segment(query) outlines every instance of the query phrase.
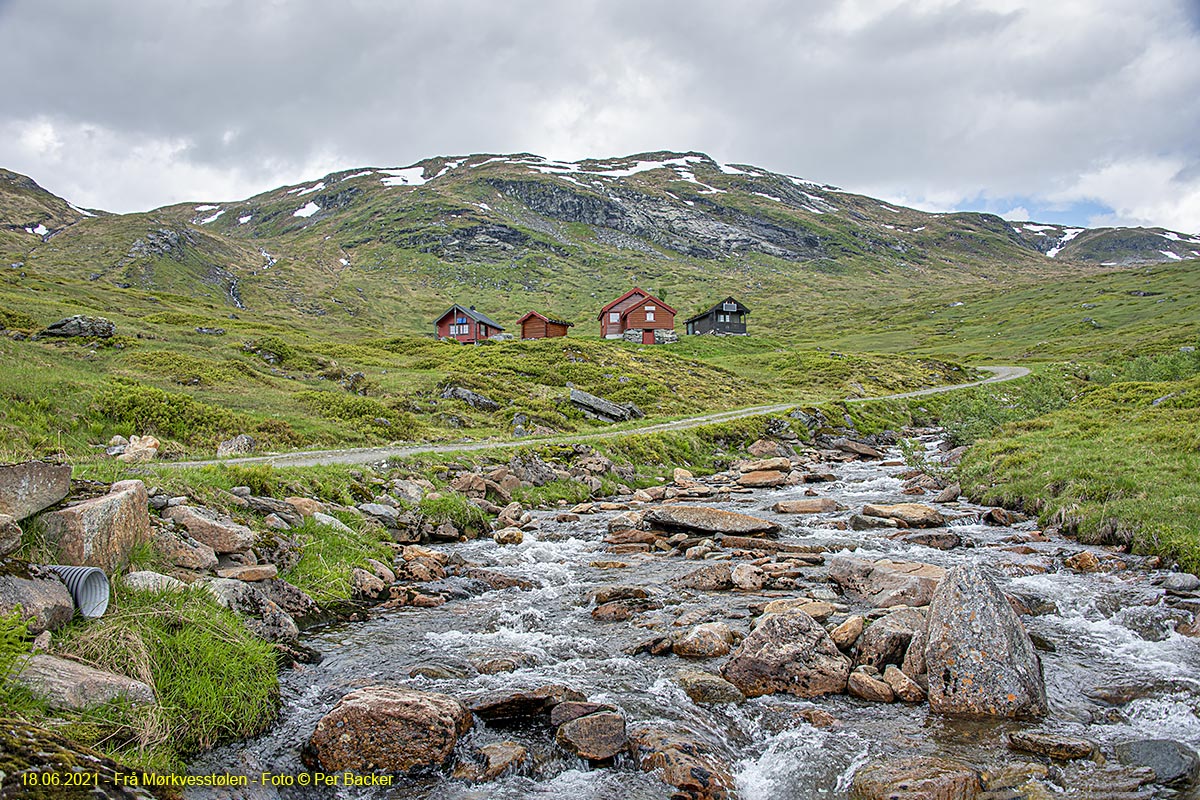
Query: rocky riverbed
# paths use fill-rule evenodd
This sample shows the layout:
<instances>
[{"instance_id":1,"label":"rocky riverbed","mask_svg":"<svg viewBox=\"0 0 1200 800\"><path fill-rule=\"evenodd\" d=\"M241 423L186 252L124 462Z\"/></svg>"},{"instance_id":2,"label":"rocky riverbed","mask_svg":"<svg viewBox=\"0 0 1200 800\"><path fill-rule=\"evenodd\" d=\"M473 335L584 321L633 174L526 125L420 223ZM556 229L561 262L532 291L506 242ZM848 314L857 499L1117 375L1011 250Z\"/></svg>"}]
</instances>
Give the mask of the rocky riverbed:
<instances>
[{"instance_id":1,"label":"rocky riverbed","mask_svg":"<svg viewBox=\"0 0 1200 800\"><path fill-rule=\"evenodd\" d=\"M571 510L539 512L504 537L396 549L396 576L416 577L402 602L375 607L363 620L305 633L300 641L324 657L284 673L282 716L267 734L212 751L194 762L192 771L294 774L310 769L417 770L386 788L251 787L238 797L589 798L984 798L988 799L1190 797L1200 739L1200 646L1196 642L1197 582L1148 559L1079 544L1002 509L979 507L903 465L893 452L856 452L853 443L823 451L765 453L761 461L700 482L679 471L671 487ZM188 797L218 797L196 789ZM935 454L935 433L924 437Z\"/></svg>"}]
</instances>

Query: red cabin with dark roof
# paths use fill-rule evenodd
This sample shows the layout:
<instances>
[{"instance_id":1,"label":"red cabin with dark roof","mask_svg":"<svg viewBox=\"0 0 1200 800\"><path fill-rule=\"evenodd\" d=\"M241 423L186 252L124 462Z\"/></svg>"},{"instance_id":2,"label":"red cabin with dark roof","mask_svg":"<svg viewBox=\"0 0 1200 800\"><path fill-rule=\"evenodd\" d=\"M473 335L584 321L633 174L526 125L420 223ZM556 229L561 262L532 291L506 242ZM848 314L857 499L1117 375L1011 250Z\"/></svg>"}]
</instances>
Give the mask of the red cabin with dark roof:
<instances>
[{"instance_id":1,"label":"red cabin with dark roof","mask_svg":"<svg viewBox=\"0 0 1200 800\"><path fill-rule=\"evenodd\" d=\"M635 287L603 307L598 315L602 337L611 339L624 338L627 332L635 330L642 332L641 341L647 345L655 342L654 331L658 329L674 330L676 310L644 290Z\"/></svg>"},{"instance_id":2,"label":"red cabin with dark roof","mask_svg":"<svg viewBox=\"0 0 1200 800\"><path fill-rule=\"evenodd\" d=\"M517 322L521 327L521 339L534 339L562 337L568 335L568 328L573 327L573 323L547 317L537 312L530 311Z\"/></svg>"},{"instance_id":3,"label":"red cabin with dark roof","mask_svg":"<svg viewBox=\"0 0 1200 800\"><path fill-rule=\"evenodd\" d=\"M435 321L435 334L440 339L453 339L463 343L474 343L485 340L504 330L500 325L471 306L467 308L455 304Z\"/></svg>"}]
</instances>

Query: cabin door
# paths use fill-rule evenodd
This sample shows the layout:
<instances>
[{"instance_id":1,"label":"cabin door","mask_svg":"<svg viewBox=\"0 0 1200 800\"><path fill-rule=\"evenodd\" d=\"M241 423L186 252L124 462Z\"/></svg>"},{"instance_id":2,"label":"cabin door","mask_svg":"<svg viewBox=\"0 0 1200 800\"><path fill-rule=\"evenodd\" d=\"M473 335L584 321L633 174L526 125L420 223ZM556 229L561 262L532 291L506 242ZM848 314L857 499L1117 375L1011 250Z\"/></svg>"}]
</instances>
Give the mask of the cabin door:
<instances>
[{"instance_id":1,"label":"cabin door","mask_svg":"<svg viewBox=\"0 0 1200 800\"><path fill-rule=\"evenodd\" d=\"M655 344L655 339L654 330L650 329L644 329L642 332L642 344Z\"/></svg>"}]
</instances>

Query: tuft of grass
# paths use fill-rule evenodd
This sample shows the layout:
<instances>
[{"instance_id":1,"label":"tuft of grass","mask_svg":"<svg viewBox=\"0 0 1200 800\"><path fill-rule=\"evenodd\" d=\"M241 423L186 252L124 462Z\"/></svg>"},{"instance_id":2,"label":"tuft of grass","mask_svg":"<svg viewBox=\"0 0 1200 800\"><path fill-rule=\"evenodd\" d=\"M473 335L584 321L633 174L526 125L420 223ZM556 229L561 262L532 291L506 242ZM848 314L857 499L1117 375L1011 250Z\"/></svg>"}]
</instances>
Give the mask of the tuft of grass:
<instances>
[{"instance_id":1,"label":"tuft of grass","mask_svg":"<svg viewBox=\"0 0 1200 800\"><path fill-rule=\"evenodd\" d=\"M373 558L389 564L392 552L381 539L382 529L350 514L341 518L351 528L349 532L322 525L309 518L287 533L298 541L301 549L301 558L293 568L285 572L281 577L306 592L319 603L325 603L348 600L351 596L350 573L354 567L366 567L366 559Z\"/></svg>"},{"instance_id":2,"label":"tuft of grass","mask_svg":"<svg viewBox=\"0 0 1200 800\"><path fill-rule=\"evenodd\" d=\"M490 518L488 514L472 503L466 496L456 492L444 491L434 496L425 496L419 505L419 509L433 525L438 525L447 522L453 523L460 531L480 533L488 529Z\"/></svg>"}]
</instances>

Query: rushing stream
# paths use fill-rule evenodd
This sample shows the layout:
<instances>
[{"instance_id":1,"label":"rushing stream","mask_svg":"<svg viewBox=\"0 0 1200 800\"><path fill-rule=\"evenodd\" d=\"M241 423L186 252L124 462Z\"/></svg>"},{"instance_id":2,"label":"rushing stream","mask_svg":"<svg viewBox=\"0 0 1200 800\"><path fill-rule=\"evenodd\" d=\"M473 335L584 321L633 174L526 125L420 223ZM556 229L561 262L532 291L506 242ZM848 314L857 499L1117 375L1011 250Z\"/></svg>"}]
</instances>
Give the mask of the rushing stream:
<instances>
[{"instance_id":1,"label":"rushing stream","mask_svg":"<svg viewBox=\"0 0 1200 800\"><path fill-rule=\"evenodd\" d=\"M324 661L282 674L282 711L276 726L257 738L225 746L198 759L192 771L293 774L304 771L298 753L321 717L351 689L384 683L464 697L484 691L564 684L622 710L628 721L677 721L701 736L727 764L742 800L805 800L846 797L854 771L867 761L889 755L931 754L958 757L982 767L1037 759L1007 749L1005 733L1030 726L1090 738L1105 747L1127 739L1169 738L1200 748L1200 643L1173 630L1187 615L1157 584L1166 573L1145 568L1140 558L1119 554L1129 569L1085 574L1064 568L1064 558L1086 548L1060 536L1013 547L1038 528L1033 521L1009 527L980 524L981 508L965 503L945 507L965 545L946 551L892 541L886 530L848 531L832 526L868 503L928 502L901 493L903 467L849 461L827 465L838 479L817 489L847 507L846 512L784 517L769 510L777 501L804 498L805 485L755 491L714 506L772 519L785 525L781 541L854 549L859 557L913 560L949 567L968 559L989 565L1003 589L1035 612L1022 618L1041 656L1052 714L1040 725L1008 721L961 721L933 715L926 704L879 704L843 695L806 700L780 694L751 699L740 705L695 705L673 677L685 664L715 671L723 659L700 661L625 652L685 614L687 623L719 620L748 633L752 604L797 595L834 600L861 612L868 608L838 595L823 566L808 568L795 591L703 592L674 588L669 582L704 562L651 554L612 555L602 542L612 511L583 516L579 522L556 523L553 512L540 512L540 527L517 546L499 546L489 539L440 547L481 566L531 581L540 588L466 593L438 608L381 610L362 623L341 624L309 634L304 641L324 654ZM466 742L473 746L512 738L529 748L533 763L524 772L479 785L444 776L401 782L388 789L259 788L214 794L193 790L188 797L362 797L443 800L568 797L573 800L670 797L672 789L626 760L595 769L555 748L552 730L537 727L493 729L478 723ZM594 622L586 596L591 589L612 584L644 586L663 606L624 622ZM470 665L489 659L511 659L518 667L513 671L479 675ZM805 708L826 710L838 723L817 728L797 715ZM447 677L409 677L422 664ZM593 565L617 560L628 568ZM1112 551L1095 547L1096 554L1111 559Z\"/></svg>"}]
</instances>

